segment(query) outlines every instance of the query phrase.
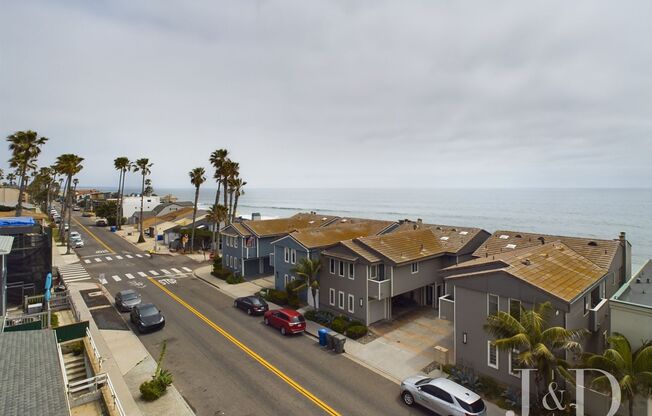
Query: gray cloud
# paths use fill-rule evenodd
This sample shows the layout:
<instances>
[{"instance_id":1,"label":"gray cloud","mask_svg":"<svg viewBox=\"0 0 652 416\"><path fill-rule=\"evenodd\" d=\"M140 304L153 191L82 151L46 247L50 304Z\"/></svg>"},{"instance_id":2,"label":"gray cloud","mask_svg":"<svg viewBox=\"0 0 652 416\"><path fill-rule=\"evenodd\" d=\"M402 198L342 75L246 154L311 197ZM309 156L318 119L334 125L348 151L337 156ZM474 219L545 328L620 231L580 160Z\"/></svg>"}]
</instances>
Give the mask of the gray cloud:
<instances>
[{"instance_id":1,"label":"gray cloud","mask_svg":"<svg viewBox=\"0 0 652 416\"><path fill-rule=\"evenodd\" d=\"M484 187L523 186L650 186L652 171L648 160L652 150L652 48L651 5L646 1L542 1L536 2L328 1L267 1L225 2L119 1L105 2L5 2L0 13L0 124L5 134L30 127L51 138L41 160L46 164L63 152L73 151L87 158L81 183L111 185L115 180L111 162L115 156L148 157L154 162L153 179L160 186L188 186L187 171L198 165L208 166L208 154L217 147L229 147L251 187L349 186L353 187L438 186Z\"/></svg>"}]
</instances>

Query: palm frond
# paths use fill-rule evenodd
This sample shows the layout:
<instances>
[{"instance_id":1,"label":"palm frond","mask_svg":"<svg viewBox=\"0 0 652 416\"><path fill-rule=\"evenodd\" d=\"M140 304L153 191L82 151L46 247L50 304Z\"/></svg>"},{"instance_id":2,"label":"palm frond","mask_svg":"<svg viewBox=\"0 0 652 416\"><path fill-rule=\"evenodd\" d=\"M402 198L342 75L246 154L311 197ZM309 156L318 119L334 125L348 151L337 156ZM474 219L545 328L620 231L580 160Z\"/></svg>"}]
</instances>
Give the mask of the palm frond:
<instances>
[{"instance_id":1,"label":"palm frond","mask_svg":"<svg viewBox=\"0 0 652 416\"><path fill-rule=\"evenodd\" d=\"M636 372L652 372L652 346L647 346L641 350L639 349L635 355L632 369Z\"/></svg>"},{"instance_id":2,"label":"palm frond","mask_svg":"<svg viewBox=\"0 0 652 416\"><path fill-rule=\"evenodd\" d=\"M498 313L488 316L484 328L487 332L497 339L504 338L508 338L520 333L526 333L527 331L521 323L508 313L500 311Z\"/></svg>"}]
</instances>

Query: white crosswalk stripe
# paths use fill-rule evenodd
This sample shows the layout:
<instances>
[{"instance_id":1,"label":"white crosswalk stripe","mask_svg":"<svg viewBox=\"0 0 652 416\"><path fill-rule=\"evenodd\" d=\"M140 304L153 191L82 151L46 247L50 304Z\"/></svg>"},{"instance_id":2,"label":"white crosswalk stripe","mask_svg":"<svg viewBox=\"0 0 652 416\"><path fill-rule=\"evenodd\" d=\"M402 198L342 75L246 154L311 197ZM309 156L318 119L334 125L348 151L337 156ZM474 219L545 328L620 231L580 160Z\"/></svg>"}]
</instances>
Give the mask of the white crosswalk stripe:
<instances>
[{"instance_id":1,"label":"white crosswalk stripe","mask_svg":"<svg viewBox=\"0 0 652 416\"><path fill-rule=\"evenodd\" d=\"M116 259L121 260L123 259L123 257L119 255L116 255Z\"/></svg>"},{"instance_id":2,"label":"white crosswalk stripe","mask_svg":"<svg viewBox=\"0 0 652 416\"><path fill-rule=\"evenodd\" d=\"M137 257L141 258L144 257L140 254L136 254Z\"/></svg>"},{"instance_id":3,"label":"white crosswalk stripe","mask_svg":"<svg viewBox=\"0 0 652 416\"><path fill-rule=\"evenodd\" d=\"M89 275L81 264L70 264L68 265L63 265L58 267L59 272L65 282L73 282L77 281L90 280L91 276Z\"/></svg>"},{"instance_id":4,"label":"white crosswalk stripe","mask_svg":"<svg viewBox=\"0 0 652 416\"><path fill-rule=\"evenodd\" d=\"M126 258L133 259L133 256L132 256L128 254L124 256L128 257Z\"/></svg>"},{"instance_id":5,"label":"white crosswalk stripe","mask_svg":"<svg viewBox=\"0 0 652 416\"><path fill-rule=\"evenodd\" d=\"M100 278L99 280L101 284L106 285L108 283L106 279L104 278Z\"/></svg>"},{"instance_id":6,"label":"white crosswalk stripe","mask_svg":"<svg viewBox=\"0 0 652 416\"><path fill-rule=\"evenodd\" d=\"M183 267L181 268L187 272L192 272L192 269L191 269L187 267Z\"/></svg>"},{"instance_id":7,"label":"white crosswalk stripe","mask_svg":"<svg viewBox=\"0 0 652 416\"><path fill-rule=\"evenodd\" d=\"M167 275L167 274L171 274L170 271L169 271L165 269L161 269L162 272Z\"/></svg>"},{"instance_id":8,"label":"white crosswalk stripe","mask_svg":"<svg viewBox=\"0 0 652 416\"><path fill-rule=\"evenodd\" d=\"M142 272L137 272L138 275L142 277L146 277L147 275L146 273Z\"/></svg>"},{"instance_id":9,"label":"white crosswalk stripe","mask_svg":"<svg viewBox=\"0 0 652 416\"><path fill-rule=\"evenodd\" d=\"M117 275L113 275L112 278L117 282L121 281L122 279Z\"/></svg>"},{"instance_id":10,"label":"white crosswalk stripe","mask_svg":"<svg viewBox=\"0 0 652 416\"><path fill-rule=\"evenodd\" d=\"M109 256L105 257L106 259L106 260L110 261L114 260L110 257Z\"/></svg>"},{"instance_id":11,"label":"white crosswalk stripe","mask_svg":"<svg viewBox=\"0 0 652 416\"><path fill-rule=\"evenodd\" d=\"M158 276L160 274L154 270L150 270L149 273L154 276Z\"/></svg>"},{"instance_id":12,"label":"white crosswalk stripe","mask_svg":"<svg viewBox=\"0 0 652 416\"><path fill-rule=\"evenodd\" d=\"M179 269L173 268L171 268L172 271L176 273L180 273L178 274L182 273Z\"/></svg>"},{"instance_id":13,"label":"white crosswalk stripe","mask_svg":"<svg viewBox=\"0 0 652 416\"><path fill-rule=\"evenodd\" d=\"M132 275L133 274L127 273L124 275L129 279L133 279L136 277Z\"/></svg>"},{"instance_id":14,"label":"white crosswalk stripe","mask_svg":"<svg viewBox=\"0 0 652 416\"><path fill-rule=\"evenodd\" d=\"M90 259L86 259L83 261L87 264L90 264L91 262L91 260Z\"/></svg>"},{"instance_id":15,"label":"white crosswalk stripe","mask_svg":"<svg viewBox=\"0 0 652 416\"><path fill-rule=\"evenodd\" d=\"M101 262L102 261L101 258L95 258L94 260L97 262Z\"/></svg>"}]
</instances>

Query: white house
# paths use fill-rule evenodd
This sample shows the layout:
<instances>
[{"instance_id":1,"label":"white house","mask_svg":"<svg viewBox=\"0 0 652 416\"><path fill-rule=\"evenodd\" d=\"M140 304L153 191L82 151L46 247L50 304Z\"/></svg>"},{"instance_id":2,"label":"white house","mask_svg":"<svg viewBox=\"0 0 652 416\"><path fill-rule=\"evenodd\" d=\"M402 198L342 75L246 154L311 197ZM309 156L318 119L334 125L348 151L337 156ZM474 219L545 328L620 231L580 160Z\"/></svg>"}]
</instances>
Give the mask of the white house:
<instances>
[{"instance_id":1,"label":"white house","mask_svg":"<svg viewBox=\"0 0 652 416\"><path fill-rule=\"evenodd\" d=\"M125 196L123 200L123 216L127 218L131 217L135 212L140 210L141 199L140 196ZM145 196L143 202L143 211L151 211L160 204L160 196Z\"/></svg>"}]
</instances>

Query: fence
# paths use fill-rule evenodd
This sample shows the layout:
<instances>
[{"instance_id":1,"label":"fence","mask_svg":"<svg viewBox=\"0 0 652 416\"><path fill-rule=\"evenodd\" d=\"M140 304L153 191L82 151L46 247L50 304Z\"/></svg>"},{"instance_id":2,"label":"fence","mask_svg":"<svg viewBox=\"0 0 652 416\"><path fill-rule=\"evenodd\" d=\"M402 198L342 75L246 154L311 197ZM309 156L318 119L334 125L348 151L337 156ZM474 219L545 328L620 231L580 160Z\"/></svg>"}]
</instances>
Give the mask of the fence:
<instances>
[{"instance_id":1,"label":"fence","mask_svg":"<svg viewBox=\"0 0 652 416\"><path fill-rule=\"evenodd\" d=\"M87 330L85 330L87 338L92 350L93 354L97 360L99 369L101 369L102 365L102 358L92 337L89 329L87 324L86 329Z\"/></svg>"},{"instance_id":2,"label":"fence","mask_svg":"<svg viewBox=\"0 0 652 416\"><path fill-rule=\"evenodd\" d=\"M45 311L34 314L24 315L16 317L5 317L4 324L4 332L18 331L27 330L42 329L50 327L51 317L50 311Z\"/></svg>"},{"instance_id":3,"label":"fence","mask_svg":"<svg viewBox=\"0 0 652 416\"><path fill-rule=\"evenodd\" d=\"M69 309L72 303L70 299L70 294L68 290L62 292L56 292L52 294L49 303L49 309L53 311ZM23 310L27 312L28 305L38 303L45 304L44 294L40 294L42 295L25 296L23 302Z\"/></svg>"},{"instance_id":4,"label":"fence","mask_svg":"<svg viewBox=\"0 0 652 416\"><path fill-rule=\"evenodd\" d=\"M87 333L88 326L89 324L87 320L82 322L78 322L68 325L56 327L55 329L58 343L70 341L76 339L83 338Z\"/></svg>"}]
</instances>

